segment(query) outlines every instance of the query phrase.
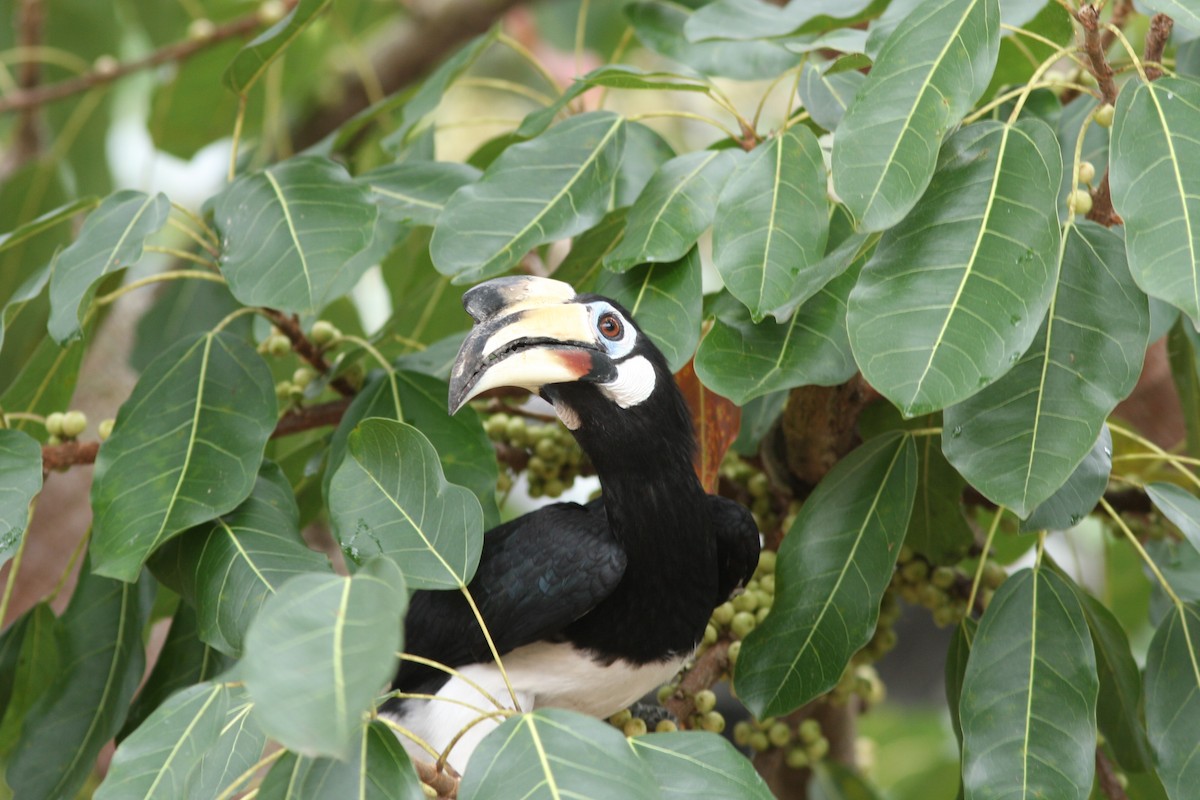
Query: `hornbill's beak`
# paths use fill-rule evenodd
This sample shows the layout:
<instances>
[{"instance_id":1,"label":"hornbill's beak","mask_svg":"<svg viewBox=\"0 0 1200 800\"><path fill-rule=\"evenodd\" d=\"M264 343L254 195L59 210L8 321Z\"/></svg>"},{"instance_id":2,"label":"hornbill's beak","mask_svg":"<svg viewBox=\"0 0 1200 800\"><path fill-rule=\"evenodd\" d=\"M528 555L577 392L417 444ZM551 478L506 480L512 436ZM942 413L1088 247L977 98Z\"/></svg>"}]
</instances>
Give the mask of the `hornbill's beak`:
<instances>
[{"instance_id":1,"label":"hornbill's beak","mask_svg":"<svg viewBox=\"0 0 1200 800\"><path fill-rule=\"evenodd\" d=\"M468 401L487 390L502 386L521 387L537 393L544 385L577 381L592 372L596 341L589 307L575 301L576 293L570 285L560 281L532 276L517 276L492 280L470 289L463 297L463 306L475 321L475 326L462 344L451 371L448 411L453 415Z\"/></svg>"}]
</instances>

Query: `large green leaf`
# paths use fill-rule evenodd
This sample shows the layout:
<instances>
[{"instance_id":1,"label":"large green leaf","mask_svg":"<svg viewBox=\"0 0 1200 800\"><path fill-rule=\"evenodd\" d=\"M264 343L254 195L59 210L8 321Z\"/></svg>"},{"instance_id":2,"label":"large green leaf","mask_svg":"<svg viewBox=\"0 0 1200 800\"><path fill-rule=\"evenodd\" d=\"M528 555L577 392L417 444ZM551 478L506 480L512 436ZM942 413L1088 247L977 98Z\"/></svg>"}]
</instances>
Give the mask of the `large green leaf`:
<instances>
[{"instance_id":1,"label":"large green leaf","mask_svg":"<svg viewBox=\"0 0 1200 800\"><path fill-rule=\"evenodd\" d=\"M742 156L740 150L692 152L672 159L658 169L630 209L625 234L618 246L604 257L604 264L609 270L624 271L642 263L677 261L689 251L703 232L712 224L720 191L729 175Z\"/></svg>"},{"instance_id":2,"label":"large green leaf","mask_svg":"<svg viewBox=\"0 0 1200 800\"><path fill-rule=\"evenodd\" d=\"M235 683L205 682L190 687L174 695L155 711L140 728L121 743L114 755L107 775L95 794L96 800L123 800L133 798L172 800L188 797L216 797L229 783L255 764L262 752L267 738L248 723L250 704L245 688Z\"/></svg>"},{"instance_id":3,"label":"large green leaf","mask_svg":"<svg viewBox=\"0 0 1200 800\"><path fill-rule=\"evenodd\" d=\"M692 247L679 259L671 263L651 263L621 274L602 273L596 291L624 305L636 319L640 327L654 342L664 354L672 371L678 371L691 360L700 337L700 323L702 311L701 273L702 269L698 248Z\"/></svg>"},{"instance_id":4,"label":"large green leaf","mask_svg":"<svg viewBox=\"0 0 1200 800\"><path fill-rule=\"evenodd\" d=\"M467 489L446 482L438 455L429 441L417 428L392 420L373 418L362 421L348 437L349 458L345 458L331 480L328 499L332 525L343 549L357 562L382 553L399 563L408 586L413 589L462 588L470 581L478 564L483 535L483 515L477 499Z\"/></svg>"},{"instance_id":5,"label":"large green leaf","mask_svg":"<svg viewBox=\"0 0 1200 800\"><path fill-rule=\"evenodd\" d=\"M1107 426L1102 426L1100 435L1088 453L1060 488L1053 494L1033 509L1029 516L1020 522L1019 528L1021 532L1044 530L1064 530L1074 527L1094 509L1107 488L1112 466L1112 438Z\"/></svg>"},{"instance_id":6,"label":"large green leaf","mask_svg":"<svg viewBox=\"0 0 1200 800\"><path fill-rule=\"evenodd\" d=\"M76 241L57 256L50 278L50 295L51 311L48 327L49 332L59 344L78 337L85 307L94 293L96 283L106 274L134 265L142 256L145 239L165 225L170 208L169 200L161 193L153 197L131 190L123 190L108 197L87 218Z\"/></svg>"},{"instance_id":7,"label":"large green leaf","mask_svg":"<svg viewBox=\"0 0 1200 800\"><path fill-rule=\"evenodd\" d=\"M936 173L922 201L904 221L885 233L850 297L847 322L853 351L866 379L909 417L927 413L968 398L1010 370L1035 337L1053 293L1060 237L1055 206L1061 166L1054 133L1041 121L1032 118L1013 126L977 122L948 139Z\"/></svg>"},{"instance_id":8,"label":"large green leaf","mask_svg":"<svg viewBox=\"0 0 1200 800\"><path fill-rule=\"evenodd\" d=\"M197 609L200 639L224 653L234 656L241 655L246 630L266 600L287 579L297 574L332 571L326 557L308 547L300 533L298 508L290 484L276 465L265 462L249 496L232 511L177 538L168 559L179 565L180 590L192 599Z\"/></svg>"},{"instance_id":9,"label":"large green leaf","mask_svg":"<svg viewBox=\"0 0 1200 800\"><path fill-rule=\"evenodd\" d=\"M553 273L554 278L570 283L579 291L585 291L594 285L603 268L603 259L619 245L624 234L629 207L613 209L599 223L573 239L571 249Z\"/></svg>"},{"instance_id":10,"label":"large green leaf","mask_svg":"<svg viewBox=\"0 0 1200 800\"><path fill-rule=\"evenodd\" d=\"M0 429L0 565L9 559L16 551L24 535L29 519L30 505L42 488L42 459L41 448L36 440L22 432L8 429Z\"/></svg>"},{"instance_id":11,"label":"large green leaf","mask_svg":"<svg viewBox=\"0 0 1200 800\"><path fill-rule=\"evenodd\" d=\"M605 722L567 710L549 708L511 717L485 738L475 751L459 789L459 800L490 800L501 797L528 800L556 800L567 797L579 800L607 800L618 797L624 800L657 800L660 796L656 785L646 766L635 754L622 734Z\"/></svg>"},{"instance_id":12,"label":"large green leaf","mask_svg":"<svg viewBox=\"0 0 1200 800\"><path fill-rule=\"evenodd\" d=\"M867 77L862 73L855 71L846 71L829 74L829 66L824 68L809 61L803 68L802 79L798 89L800 97L813 120L827 130L831 131L837 128L847 110Z\"/></svg>"},{"instance_id":13,"label":"large green leaf","mask_svg":"<svg viewBox=\"0 0 1200 800\"><path fill-rule=\"evenodd\" d=\"M454 277L457 284L499 275L512 267L533 247L580 233L598 223L607 210L622 152L625 132L623 118L610 112L593 112L572 117L536 139L507 148L488 168L478 182L462 187L451 196L439 217L429 251L439 272Z\"/></svg>"},{"instance_id":14,"label":"large green leaf","mask_svg":"<svg viewBox=\"0 0 1200 800\"><path fill-rule=\"evenodd\" d=\"M135 343L129 355L129 365L139 374L166 349L185 337L210 330L240 306L224 284L203 280L176 280L163 284L152 305L137 321ZM251 339L253 321L248 315L233 319L225 329L247 340Z\"/></svg>"},{"instance_id":15,"label":"large green leaf","mask_svg":"<svg viewBox=\"0 0 1200 800\"><path fill-rule=\"evenodd\" d=\"M67 408L75 389L85 347L81 338L60 347L50 336L45 336L0 397L0 408L44 415ZM30 419L13 420L10 427L27 433L44 442L47 434L43 424Z\"/></svg>"},{"instance_id":16,"label":"large green leaf","mask_svg":"<svg viewBox=\"0 0 1200 800\"><path fill-rule=\"evenodd\" d=\"M1095 658L1084 615L1071 587L1051 570L1023 570L1009 577L997 592L982 619L969 656L960 704L963 733L963 776L966 799L1054 797L1058 800L1087 800L1093 782L1098 682Z\"/></svg>"},{"instance_id":17,"label":"large green leaf","mask_svg":"<svg viewBox=\"0 0 1200 800\"><path fill-rule=\"evenodd\" d=\"M1190 322L1179 315L1170 328L1166 343L1172 378L1180 403L1185 425L1187 452L1200 452L1200 335Z\"/></svg>"},{"instance_id":18,"label":"large green leaf","mask_svg":"<svg viewBox=\"0 0 1200 800\"><path fill-rule=\"evenodd\" d=\"M962 687L970 654L972 642L977 634L978 622L970 616L964 618L961 624L955 627L947 652L944 670L944 682L948 709L952 726L960 747L962 742L963 735L960 714L960 702L962 694Z\"/></svg>"},{"instance_id":19,"label":"large green leaf","mask_svg":"<svg viewBox=\"0 0 1200 800\"><path fill-rule=\"evenodd\" d=\"M499 30L497 25L487 32L471 40L438 66L403 103L400 123L381 141L384 149L394 154L401 154L407 143L411 141L413 133L424 119L439 106L445 92L464 72L470 68L495 41Z\"/></svg>"},{"instance_id":20,"label":"large green leaf","mask_svg":"<svg viewBox=\"0 0 1200 800\"><path fill-rule=\"evenodd\" d=\"M698 800L771 800L772 794L747 758L737 751L728 740L711 733L688 731L629 738L630 745L652 775L664 800L676 797Z\"/></svg>"},{"instance_id":21,"label":"large green leaf","mask_svg":"<svg viewBox=\"0 0 1200 800\"><path fill-rule=\"evenodd\" d=\"M625 5L624 12L638 38L646 47L707 75L717 75L742 80L756 80L773 78L800 63L801 56L773 43L760 41L738 42L718 41L690 42L683 33L691 12L686 7L663 0L646 0Z\"/></svg>"},{"instance_id":22,"label":"large green leaf","mask_svg":"<svg viewBox=\"0 0 1200 800\"><path fill-rule=\"evenodd\" d=\"M823 257L828 231L828 211L824 162L815 136L806 128L797 125L757 148L739 164L720 192L713 231L713 260L728 290L747 306L756 322L789 300L796 275Z\"/></svg>"},{"instance_id":23,"label":"large green leaf","mask_svg":"<svg viewBox=\"0 0 1200 800\"><path fill-rule=\"evenodd\" d=\"M1195 326L1200 326L1200 211L1195 202L1200 193L1200 139L1200 82L1191 79L1164 77L1152 83L1138 83L1120 92L1111 137L1109 174L1113 205L1124 221L1129 268L1142 290L1183 310Z\"/></svg>"},{"instance_id":24,"label":"large green leaf","mask_svg":"<svg viewBox=\"0 0 1200 800\"><path fill-rule=\"evenodd\" d=\"M366 187L353 181L342 166L322 157L302 156L286 160L263 171L242 176L214 199L214 221L223 241L221 268L235 297L245 305L263 305L298 313L312 314L351 289L370 264L353 258L372 243L378 211Z\"/></svg>"},{"instance_id":25,"label":"large green leaf","mask_svg":"<svg viewBox=\"0 0 1200 800\"><path fill-rule=\"evenodd\" d=\"M996 63L999 46L999 0L931 0L916 7L889 36L856 97L839 124L832 157L833 180L837 193L865 230L885 230L900 221L922 196L932 177L943 137L971 107L987 86Z\"/></svg>"},{"instance_id":26,"label":"large green leaf","mask_svg":"<svg viewBox=\"0 0 1200 800\"><path fill-rule=\"evenodd\" d=\"M974 540L971 529L964 516L962 497L965 481L945 458L941 450L942 436L922 436L917 443L920 471L914 511L905 538L905 544L935 564L955 564L967 553Z\"/></svg>"},{"instance_id":27,"label":"large green leaf","mask_svg":"<svg viewBox=\"0 0 1200 800\"><path fill-rule=\"evenodd\" d=\"M267 69L283 52L314 20L318 14L331 4L333 0L300 0L289 13L242 48L224 73L224 83L240 95L245 95Z\"/></svg>"},{"instance_id":28,"label":"large green leaf","mask_svg":"<svg viewBox=\"0 0 1200 800\"><path fill-rule=\"evenodd\" d=\"M1061 248L1059 277L1049 312L1031 346L1006 375L970 398L946 409L944 450L951 463L987 497L1024 517L1059 489L1094 446L1109 412L1132 390L1140 374L1147 343L1149 316L1145 297L1130 280L1120 236L1093 223L1065 226Z\"/></svg>"},{"instance_id":29,"label":"large green leaf","mask_svg":"<svg viewBox=\"0 0 1200 800\"><path fill-rule=\"evenodd\" d=\"M481 174L480 170L466 164L431 161L414 161L383 166L358 177L356 181L368 187L385 214L401 221L422 225L433 225L451 195L461 187L477 180Z\"/></svg>"},{"instance_id":30,"label":"large green leaf","mask_svg":"<svg viewBox=\"0 0 1200 800\"><path fill-rule=\"evenodd\" d=\"M145 578L138 584L121 582L94 574L85 558L79 581L61 620L62 667L47 690L30 709L23 720L23 734L11 756L5 778L17 797L38 798L73 797L87 778L101 749L121 728L130 700L143 674L144 655L141 637L153 593L153 582Z\"/></svg>"},{"instance_id":31,"label":"large green leaf","mask_svg":"<svg viewBox=\"0 0 1200 800\"><path fill-rule=\"evenodd\" d=\"M814 17L821 16L843 19L854 17L870 5L873 0L818 0L781 6L760 0L716 0L696 10L687 21L684 31L690 42L714 39L746 40L775 38L792 33Z\"/></svg>"},{"instance_id":32,"label":"large green leaf","mask_svg":"<svg viewBox=\"0 0 1200 800\"><path fill-rule=\"evenodd\" d=\"M741 405L759 396L801 385L836 385L845 381L857 371L845 331L846 300L858 277L860 270L853 268L830 282L781 324L769 319L755 324L745 306L726 295L719 297L712 309L716 319L697 350L695 366L697 375L705 386Z\"/></svg>"},{"instance_id":33,"label":"large green leaf","mask_svg":"<svg viewBox=\"0 0 1200 800\"><path fill-rule=\"evenodd\" d=\"M396 653L402 646L402 620L408 602L403 577L393 561L387 558L375 558L366 563L353 577L307 574L290 578L269 598L247 632L241 672L254 704L253 714L266 733L286 747L309 754L326 755L345 760L355 750L363 719L380 689L395 671Z\"/></svg>"},{"instance_id":34,"label":"large green leaf","mask_svg":"<svg viewBox=\"0 0 1200 800\"><path fill-rule=\"evenodd\" d=\"M1170 16L1174 21L1194 34L1200 33L1200 3L1195 0L1150 0L1141 5L1154 11Z\"/></svg>"},{"instance_id":35,"label":"large green leaf","mask_svg":"<svg viewBox=\"0 0 1200 800\"><path fill-rule=\"evenodd\" d=\"M117 737L118 743L135 730L171 695L194 684L213 679L233 664L234 660L206 644L199 638L197 613L188 603L181 603L170 623L166 638L150 673L144 682L130 708L124 727Z\"/></svg>"},{"instance_id":36,"label":"large green leaf","mask_svg":"<svg viewBox=\"0 0 1200 800\"><path fill-rule=\"evenodd\" d=\"M1200 607L1192 604L1181 607L1173 607L1158 627L1147 655L1145 681L1145 705L1147 729L1156 758L1159 776L1171 800L1184 800L1193 796L1200 777L1200 702Z\"/></svg>"},{"instance_id":37,"label":"large green leaf","mask_svg":"<svg viewBox=\"0 0 1200 800\"><path fill-rule=\"evenodd\" d=\"M676 156L676 152L660 134L641 122L627 122L625 126L625 141L609 208L629 207L641 193L651 178L662 165Z\"/></svg>"},{"instance_id":38,"label":"large green leaf","mask_svg":"<svg viewBox=\"0 0 1200 800\"><path fill-rule=\"evenodd\" d=\"M323 800L335 798L356 798L360 800L423 800L425 796L410 760L396 736L383 722L376 720L361 729L355 752L345 761L329 758L308 758L289 753L279 760L264 779L256 796L260 800Z\"/></svg>"},{"instance_id":39,"label":"large green leaf","mask_svg":"<svg viewBox=\"0 0 1200 800\"><path fill-rule=\"evenodd\" d=\"M1079 587L1072 584L1089 627L1097 664L1099 687L1096 711L1099 728L1122 767L1131 771L1141 772L1153 767L1153 757L1146 731L1141 719L1141 677L1126 634L1113 614L1098 600Z\"/></svg>"},{"instance_id":40,"label":"large green leaf","mask_svg":"<svg viewBox=\"0 0 1200 800\"><path fill-rule=\"evenodd\" d=\"M408 422L425 436L438 452L447 481L470 490L480 502L488 527L499 523L499 510L496 503L496 485L498 474L493 445L484 432L477 412L466 407L452 417L446 411L447 384L439 378L404 370L384 372L372 378L361 390L343 416L330 442L323 484L325 498L330 498L330 482L345 459L348 437L362 420L375 417ZM449 356L452 360L458 349L456 343Z\"/></svg>"},{"instance_id":41,"label":"large green leaf","mask_svg":"<svg viewBox=\"0 0 1200 800\"><path fill-rule=\"evenodd\" d=\"M64 654L60 646L64 642L60 623L48 602L40 602L8 627L0 640L0 666L3 670L3 714L0 723L0 753L8 754L21 736L29 710L54 683L59 676Z\"/></svg>"},{"instance_id":42,"label":"large green leaf","mask_svg":"<svg viewBox=\"0 0 1200 800\"><path fill-rule=\"evenodd\" d=\"M260 356L246 343L223 331L184 339L166 351L147 368L117 416L112 436L99 448L91 494L94 522L91 549L98 573L128 581L135 580L145 560L156 547L179 532L232 510L251 492L269 435L275 427L276 402L271 374Z\"/></svg>"},{"instance_id":43,"label":"large green leaf","mask_svg":"<svg viewBox=\"0 0 1200 800\"><path fill-rule=\"evenodd\" d=\"M1182 488L1173 484L1159 482L1146 485L1146 492L1157 509L1179 529L1194 548L1200 551L1200 500Z\"/></svg>"},{"instance_id":44,"label":"large green leaf","mask_svg":"<svg viewBox=\"0 0 1200 800\"><path fill-rule=\"evenodd\" d=\"M917 475L917 455L913 438L904 434L886 434L865 443L836 464L805 503L778 552L777 595L773 613L745 639L734 677L738 697L759 718L791 711L835 686L851 656L872 637L882 595L890 580L913 506Z\"/></svg>"}]
</instances>

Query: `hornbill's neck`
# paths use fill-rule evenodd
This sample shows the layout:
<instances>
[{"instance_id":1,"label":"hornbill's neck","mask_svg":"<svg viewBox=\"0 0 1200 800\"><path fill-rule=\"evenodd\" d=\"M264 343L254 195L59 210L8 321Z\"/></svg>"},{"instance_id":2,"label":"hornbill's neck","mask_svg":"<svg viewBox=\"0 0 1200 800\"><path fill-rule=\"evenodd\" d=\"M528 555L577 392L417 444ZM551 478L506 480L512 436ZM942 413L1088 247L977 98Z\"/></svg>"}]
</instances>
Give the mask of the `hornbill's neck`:
<instances>
[{"instance_id":1,"label":"hornbill's neck","mask_svg":"<svg viewBox=\"0 0 1200 800\"><path fill-rule=\"evenodd\" d=\"M581 423L572 431L595 468L602 486L604 506L612 531L627 555L626 575L613 595L574 626L571 637L576 643L642 663L689 652L697 643L711 612L711 599L716 592L715 542L709 529L706 495L692 468L695 443L691 415L664 362L655 365L658 378L653 392L641 405L618 410L592 386L575 383L546 386L542 393L558 407L568 407ZM612 627L610 620L636 620L632 630L628 623Z\"/></svg>"}]
</instances>

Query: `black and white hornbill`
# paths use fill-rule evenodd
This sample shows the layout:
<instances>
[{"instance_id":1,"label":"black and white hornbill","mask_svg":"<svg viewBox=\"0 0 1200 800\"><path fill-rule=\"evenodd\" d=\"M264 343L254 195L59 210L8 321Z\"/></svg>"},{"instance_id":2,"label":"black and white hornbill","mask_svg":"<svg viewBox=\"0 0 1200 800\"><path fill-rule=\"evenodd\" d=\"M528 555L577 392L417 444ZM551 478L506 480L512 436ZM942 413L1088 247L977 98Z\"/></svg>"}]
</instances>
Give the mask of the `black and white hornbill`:
<instances>
[{"instance_id":1,"label":"black and white hornbill","mask_svg":"<svg viewBox=\"0 0 1200 800\"><path fill-rule=\"evenodd\" d=\"M480 563L470 586L523 710L550 705L598 716L612 715L671 678L697 646L712 610L753 573L759 557L759 533L748 511L732 501L705 493L693 470L694 436L692 418L662 354L619 304L597 295L578 295L567 283L533 276L492 279L466 292L462 303L476 324L461 347L451 375L449 405L452 414L477 395L497 386L524 387L548 400L594 464L602 486L602 498L585 505L557 502L487 531ZM421 591L412 598L405 625L405 650L456 668L469 682L414 662L403 662L392 688L411 693L438 694L482 709L490 706L471 681L501 702L512 702L466 599L458 592ZM455 702L394 700L385 710L441 752L479 713ZM448 761L461 771L476 745L497 723L476 725L455 744Z\"/></svg>"}]
</instances>

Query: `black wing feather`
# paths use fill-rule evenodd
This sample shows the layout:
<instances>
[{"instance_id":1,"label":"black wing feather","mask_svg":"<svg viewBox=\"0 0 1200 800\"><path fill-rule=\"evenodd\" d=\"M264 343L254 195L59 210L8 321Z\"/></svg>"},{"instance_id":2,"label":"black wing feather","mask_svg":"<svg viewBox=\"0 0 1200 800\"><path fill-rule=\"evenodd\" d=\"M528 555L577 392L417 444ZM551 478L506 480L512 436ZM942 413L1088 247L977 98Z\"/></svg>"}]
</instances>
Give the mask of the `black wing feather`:
<instances>
[{"instance_id":1,"label":"black wing feather","mask_svg":"<svg viewBox=\"0 0 1200 800\"><path fill-rule=\"evenodd\" d=\"M761 545L760 535L752 514L742 505L730 499L716 495L708 495L708 502L710 523L716 536L719 574L717 595L713 606L723 603L734 589L749 582L758 564Z\"/></svg>"},{"instance_id":2,"label":"black wing feather","mask_svg":"<svg viewBox=\"0 0 1200 800\"><path fill-rule=\"evenodd\" d=\"M627 565L625 552L613 537L600 499L583 506L575 503L558 503L538 509L487 532L480 563L469 588L501 654L543 639L552 639L562 629L591 610L615 589ZM490 649L464 596L456 591L418 591L412 597L405 624L405 651L454 667L491 660ZM445 673L411 662L403 662L392 686L405 691L425 691L445 681Z\"/></svg>"}]
</instances>

